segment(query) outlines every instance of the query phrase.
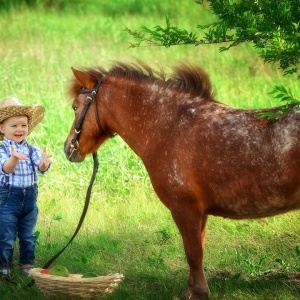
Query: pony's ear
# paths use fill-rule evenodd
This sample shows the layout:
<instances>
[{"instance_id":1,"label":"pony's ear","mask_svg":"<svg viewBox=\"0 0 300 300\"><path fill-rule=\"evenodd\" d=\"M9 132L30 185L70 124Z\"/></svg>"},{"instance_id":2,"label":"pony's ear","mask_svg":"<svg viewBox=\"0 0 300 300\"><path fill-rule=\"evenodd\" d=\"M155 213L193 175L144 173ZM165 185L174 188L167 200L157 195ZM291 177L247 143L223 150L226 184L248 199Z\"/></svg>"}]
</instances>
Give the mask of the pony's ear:
<instances>
[{"instance_id":1,"label":"pony's ear","mask_svg":"<svg viewBox=\"0 0 300 300\"><path fill-rule=\"evenodd\" d=\"M93 76L87 73L76 69L72 67L71 68L73 73L79 85L88 89L92 89L96 84L97 83L97 79Z\"/></svg>"}]
</instances>

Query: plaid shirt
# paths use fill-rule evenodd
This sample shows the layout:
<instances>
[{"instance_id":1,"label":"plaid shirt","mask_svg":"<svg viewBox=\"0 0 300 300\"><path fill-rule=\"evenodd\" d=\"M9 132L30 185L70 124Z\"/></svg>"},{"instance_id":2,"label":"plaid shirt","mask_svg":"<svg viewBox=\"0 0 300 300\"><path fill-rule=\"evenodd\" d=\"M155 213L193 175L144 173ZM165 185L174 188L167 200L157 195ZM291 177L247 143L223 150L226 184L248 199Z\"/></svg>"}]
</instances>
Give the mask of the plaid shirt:
<instances>
[{"instance_id":1,"label":"plaid shirt","mask_svg":"<svg viewBox=\"0 0 300 300\"><path fill-rule=\"evenodd\" d=\"M24 188L30 186L32 186L35 182L34 177L34 173L29 155L29 149L28 144L26 140L24 140L19 144L5 137L2 144L5 148L5 152L1 146L0 149L0 184L3 185L6 183L5 178L6 175L9 175L9 184L12 186ZM11 156L11 146L14 146L15 151L20 152L24 154L28 157L28 160L20 160L17 165L15 169L12 173L6 174L3 170L3 165L7 159ZM42 154L41 150L34 146L32 146L32 153L31 158L33 162L36 171L42 174L45 173L38 170L38 165L41 159Z\"/></svg>"}]
</instances>

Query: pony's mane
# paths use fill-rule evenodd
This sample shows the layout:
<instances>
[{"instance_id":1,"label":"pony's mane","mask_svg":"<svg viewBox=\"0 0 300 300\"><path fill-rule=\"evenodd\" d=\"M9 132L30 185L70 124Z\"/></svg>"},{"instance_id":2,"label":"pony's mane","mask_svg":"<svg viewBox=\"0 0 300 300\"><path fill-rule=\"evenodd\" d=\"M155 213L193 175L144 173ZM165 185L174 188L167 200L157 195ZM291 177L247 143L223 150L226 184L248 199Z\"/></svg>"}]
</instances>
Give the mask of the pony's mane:
<instances>
[{"instance_id":1,"label":"pony's mane","mask_svg":"<svg viewBox=\"0 0 300 300\"><path fill-rule=\"evenodd\" d=\"M206 99L212 99L213 97L211 83L207 74L198 66L186 63L181 64L172 68L173 72L168 78L164 71L161 69L158 71L153 70L150 66L142 62L128 64L120 62L116 62L108 71L102 67L98 67L81 70L89 75L98 78L105 76L110 76L122 78L127 78L132 80L141 81L152 84L155 83L170 89L175 89L181 92L191 94L195 96L200 96ZM76 96L81 87L74 78L69 91L72 96Z\"/></svg>"}]
</instances>

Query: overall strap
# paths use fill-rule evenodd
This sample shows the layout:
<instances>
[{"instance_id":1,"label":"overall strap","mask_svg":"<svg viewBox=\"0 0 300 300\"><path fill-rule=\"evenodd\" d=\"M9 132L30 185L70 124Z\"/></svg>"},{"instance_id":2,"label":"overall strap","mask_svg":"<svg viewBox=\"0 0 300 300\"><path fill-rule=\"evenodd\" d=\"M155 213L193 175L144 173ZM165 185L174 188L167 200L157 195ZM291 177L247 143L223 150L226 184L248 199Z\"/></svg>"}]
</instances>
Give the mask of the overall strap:
<instances>
[{"instance_id":1,"label":"overall strap","mask_svg":"<svg viewBox=\"0 0 300 300\"><path fill-rule=\"evenodd\" d=\"M35 184L38 180L38 179L34 165L32 158L33 151L33 147L31 145L27 144L29 149L29 156L31 163L34 175L34 182ZM7 174L5 174L5 184L6 186L9 185L9 175ZM6 153L6 149L4 145L2 143L0 146Z\"/></svg>"},{"instance_id":2,"label":"overall strap","mask_svg":"<svg viewBox=\"0 0 300 300\"><path fill-rule=\"evenodd\" d=\"M5 174L5 186L8 186L9 184L9 175L7 174ZM2 143L0 146L4 151L5 153L6 151L6 149L4 145Z\"/></svg>"},{"instance_id":3,"label":"overall strap","mask_svg":"<svg viewBox=\"0 0 300 300\"><path fill-rule=\"evenodd\" d=\"M34 183L37 183L38 179L34 165L32 158L33 151L33 147L32 146L28 144L29 152L29 156L33 170L34 174Z\"/></svg>"}]
</instances>

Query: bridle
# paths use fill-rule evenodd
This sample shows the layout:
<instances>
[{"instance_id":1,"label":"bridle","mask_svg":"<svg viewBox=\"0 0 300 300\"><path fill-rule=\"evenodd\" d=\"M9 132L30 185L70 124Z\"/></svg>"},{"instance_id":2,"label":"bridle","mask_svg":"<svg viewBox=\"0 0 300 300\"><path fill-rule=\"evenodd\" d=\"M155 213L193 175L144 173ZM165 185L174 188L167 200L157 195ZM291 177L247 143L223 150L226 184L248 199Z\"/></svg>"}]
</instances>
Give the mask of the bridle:
<instances>
[{"instance_id":1,"label":"bridle","mask_svg":"<svg viewBox=\"0 0 300 300\"><path fill-rule=\"evenodd\" d=\"M114 138L115 134L111 134L106 131L101 124L98 109L97 101L94 100L103 79L103 77L102 77L100 78L99 78L95 86L91 89L87 89L83 87L79 90L78 94L90 93L90 94L86 99L85 103L80 116L76 125L74 135L71 141L70 148L70 152L69 159L73 154L75 150L76 152L79 148L79 136L81 132L82 128L82 125L86 115L88 109L92 101L94 102L94 108L97 124L99 128L100 131L104 132L109 136Z\"/></svg>"}]
</instances>

